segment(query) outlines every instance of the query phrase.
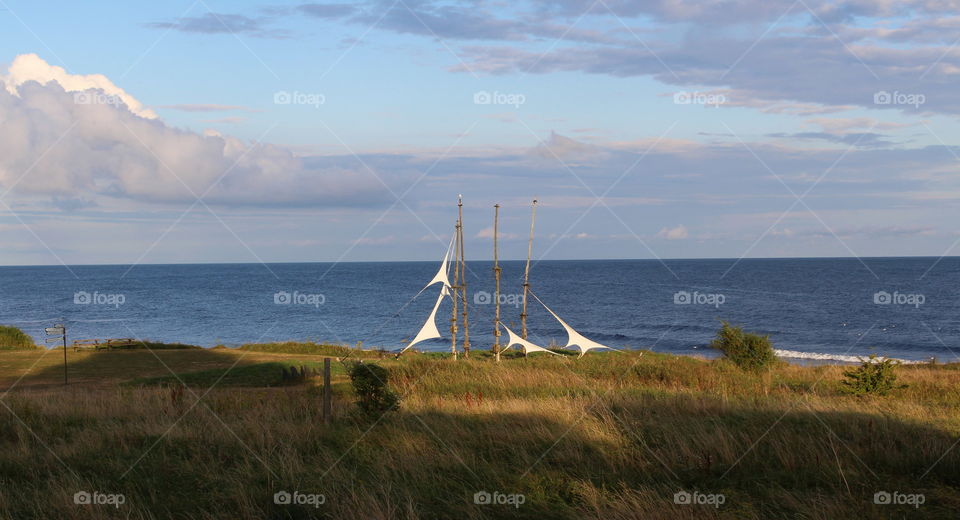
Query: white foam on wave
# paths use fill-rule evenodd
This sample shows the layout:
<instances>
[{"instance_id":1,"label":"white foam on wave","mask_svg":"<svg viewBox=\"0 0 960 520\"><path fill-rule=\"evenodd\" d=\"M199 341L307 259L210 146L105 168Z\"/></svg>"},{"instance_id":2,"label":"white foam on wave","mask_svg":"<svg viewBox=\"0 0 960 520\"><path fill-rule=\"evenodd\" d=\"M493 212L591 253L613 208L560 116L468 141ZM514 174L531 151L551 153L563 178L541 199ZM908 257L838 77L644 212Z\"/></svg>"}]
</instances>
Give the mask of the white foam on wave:
<instances>
[{"instance_id":1,"label":"white foam on wave","mask_svg":"<svg viewBox=\"0 0 960 520\"><path fill-rule=\"evenodd\" d=\"M775 355L781 357L799 359L806 359L855 363L860 363L869 358L866 356L858 356L798 351L775 349ZM887 358L883 356L878 356L875 361L881 361L886 359L890 359L903 364L920 364L925 361L910 360L895 358Z\"/></svg>"}]
</instances>

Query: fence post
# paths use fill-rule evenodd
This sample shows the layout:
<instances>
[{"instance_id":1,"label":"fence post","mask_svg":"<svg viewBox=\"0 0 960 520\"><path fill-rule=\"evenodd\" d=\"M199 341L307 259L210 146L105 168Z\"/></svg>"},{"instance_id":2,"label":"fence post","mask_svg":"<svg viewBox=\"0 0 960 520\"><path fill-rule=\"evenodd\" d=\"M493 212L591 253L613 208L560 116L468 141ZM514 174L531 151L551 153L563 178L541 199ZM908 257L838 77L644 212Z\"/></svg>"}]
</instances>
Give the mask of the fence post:
<instances>
[{"instance_id":1,"label":"fence post","mask_svg":"<svg viewBox=\"0 0 960 520\"><path fill-rule=\"evenodd\" d=\"M323 395L323 422L328 425L332 419L332 405L331 372L331 359L329 358L324 358L323 379L324 386Z\"/></svg>"}]
</instances>

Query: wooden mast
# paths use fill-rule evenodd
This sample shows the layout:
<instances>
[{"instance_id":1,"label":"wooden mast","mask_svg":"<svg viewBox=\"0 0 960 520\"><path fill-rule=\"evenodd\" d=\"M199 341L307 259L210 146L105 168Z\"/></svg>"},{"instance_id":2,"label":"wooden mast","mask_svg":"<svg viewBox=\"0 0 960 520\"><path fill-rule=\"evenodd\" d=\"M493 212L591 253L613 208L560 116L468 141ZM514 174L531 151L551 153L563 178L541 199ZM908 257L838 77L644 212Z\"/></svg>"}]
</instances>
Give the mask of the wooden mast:
<instances>
[{"instance_id":1,"label":"wooden mast","mask_svg":"<svg viewBox=\"0 0 960 520\"><path fill-rule=\"evenodd\" d=\"M495 341L493 347L496 362L500 363L500 337L501 333L499 328L500 320L500 283L501 269L498 263L498 222L499 204L495 204L495 213L493 233L493 247L494 265L493 269L495 278L495 294L494 298L495 306L494 333Z\"/></svg>"},{"instance_id":2,"label":"wooden mast","mask_svg":"<svg viewBox=\"0 0 960 520\"><path fill-rule=\"evenodd\" d=\"M458 217L459 251L460 275L460 287L462 310L463 338L462 346L465 358L469 358L470 348L468 318L467 287L465 260L462 214L462 196L458 198Z\"/></svg>"},{"instance_id":3,"label":"wooden mast","mask_svg":"<svg viewBox=\"0 0 960 520\"><path fill-rule=\"evenodd\" d=\"M534 235L534 229L537 199L534 199L532 203L532 214L528 247L528 255L524 274L523 293L521 319L521 335L523 339L527 339L527 327L526 323L527 313L527 304L529 288L529 273L532 250L532 243Z\"/></svg>"},{"instance_id":4,"label":"wooden mast","mask_svg":"<svg viewBox=\"0 0 960 520\"><path fill-rule=\"evenodd\" d=\"M452 357L455 361L458 355L457 352L457 330L458 332L457 322L458 304L457 293L459 281L459 275L458 262L454 261L454 266L453 281L450 286L452 303L452 313L450 321L451 343L451 349ZM458 219L455 225L454 243L453 244L455 256L457 251L459 236L460 223Z\"/></svg>"}]
</instances>

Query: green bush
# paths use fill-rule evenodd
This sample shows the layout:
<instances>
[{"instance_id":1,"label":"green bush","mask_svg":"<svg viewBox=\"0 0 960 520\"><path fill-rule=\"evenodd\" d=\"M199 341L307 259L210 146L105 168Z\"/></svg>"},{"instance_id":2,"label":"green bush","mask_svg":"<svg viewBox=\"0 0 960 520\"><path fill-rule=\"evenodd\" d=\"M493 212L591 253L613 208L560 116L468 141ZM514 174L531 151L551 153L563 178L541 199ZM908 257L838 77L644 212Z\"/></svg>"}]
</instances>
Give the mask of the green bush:
<instances>
[{"instance_id":1,"label":"green bush","mask_svg":"<svg viewBox=\"0 0 960 520\"><path fill-rule=\"evenodd\" d=\"M371 363L355 362L351 366L349 374L354 391L358 399L357 403L362 412L368 415L374 416L399 408L400 397L387 386L389 375L388 371L379 365Z\"/></svg>"},{"instance_id":2,"label":"green bush","mask_svg":"<svg viewBox=\"0 0 960 520\"><path fill-rule=\"evenodd\" d=\"M0 326L0 350L32 350L37 348L31 336L28 335L18 328L10 326Z\"/></svg>"},{"instance_id":3,"label":"green bush","mask_svg":"<svg viewBox=\"0 0 960 520\"><path fill-rule=\"evenodd\" d=\"M895 368L899 363L891 359L878 360L876 355L870 355L868 359L861 359L862 363L859 367L847 370L843 373L845 378L841 383L847 392L857 395L873 394L878 395L887 395L891 390L908 386L906 385L896 385L896 379Z\"/></svg>"},{"instance_id":4,"label":"green bush","mask_svg":"<svg viewBox=\"0 0 960 520\"><path fill-rule=\"evenodd\" d=\"M776 357L768 336L761 336L743 331L741 327L735 327L724 321L716 337L711 343L711 347L721 351L725 356L742 369L749 370L759 370L767 367L776 361Z\"/></svg>"}]
</instances>

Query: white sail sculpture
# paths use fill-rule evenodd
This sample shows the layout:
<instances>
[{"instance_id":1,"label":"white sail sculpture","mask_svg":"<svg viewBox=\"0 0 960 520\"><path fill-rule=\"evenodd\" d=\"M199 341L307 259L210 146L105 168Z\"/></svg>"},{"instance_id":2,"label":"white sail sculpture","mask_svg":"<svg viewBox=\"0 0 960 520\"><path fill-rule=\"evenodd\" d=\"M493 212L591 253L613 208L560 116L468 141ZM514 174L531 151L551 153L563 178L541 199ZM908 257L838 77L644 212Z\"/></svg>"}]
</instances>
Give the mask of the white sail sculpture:
<instances>
[{"instance_id":1,"label":"white sail sculpture","mask_svg":"<svg viewBox=\"0 0 960 520\"><path fill-rule=\"evenodd\" d=\"M450 294L447 285L443 285L438 298L428 318L418 333L410 343L399 352L402 353L416 344L428 340L442 337L435 323L436 315L440 305L444 297Z\"/></svg>"},{"instance_id":2,"label":"white sail sculpture","mask_svg":"<svg viewBox=\"0 0 960 520\"><path fill-rule=\"evenodd\" d=\"M585 337L579 333L564 321L548 307L534 294L531 291L530 293L564 328L568 335L568 340L564 348L576 347L580 354L578 357L582 357L587 352L592 349L603 348L613 350L619 350L596 342Z\"/></svg>"},{"instance_id":3,"label":"white sail sculpture","mask_svg":"<svg viewBox=\"0 0 960 520\"><path fill-rule=\"evenodd\" d=\"M443 298L450 295L450 290L451 286L449 282L448 273L449 258L453 245L452 238L439 270L432 280L422 289L418 295L431 286L439 282L442 282L440 293L427 320L412 341L397 354L398 356L408 349L421 342L442 337L435 323L436 315Z\"/></svg>"},{"instance_id":4,"label":"white sail sculpture","mask_svg":"<svg viewBox=\"0 0 960 520\"><path fill-rule=\"evenodd\" d=\"M424 286L424 290L437 282L443 282L444 287L449 288L451 287L448 276L448 266L449 258L453 244L453 237L445 254L441 265L435 277L428 283Z\"/></svg>"},{"instance_id":5,"label":"white sail sculpture","mask_svg":"<svg viewBox=\"0 0 960 520\"><path fill-rule=\"evenodd\" d=\"M527 355L533 352L546 352L555 355L560 355L524 339L510 330L505 324L501 323L499 324L508 332L508 341L504 348L509 348L515 345L519 345L524 353L526 355Z\"/></svg>"}]
</instances>

